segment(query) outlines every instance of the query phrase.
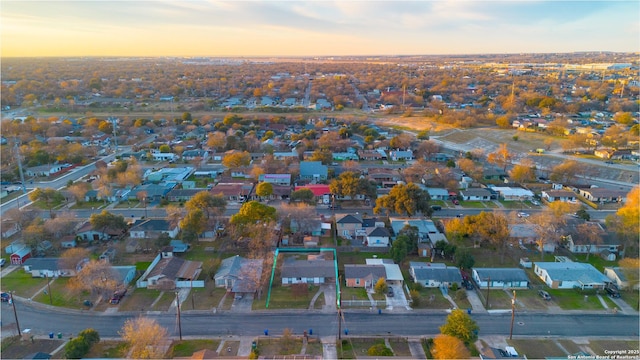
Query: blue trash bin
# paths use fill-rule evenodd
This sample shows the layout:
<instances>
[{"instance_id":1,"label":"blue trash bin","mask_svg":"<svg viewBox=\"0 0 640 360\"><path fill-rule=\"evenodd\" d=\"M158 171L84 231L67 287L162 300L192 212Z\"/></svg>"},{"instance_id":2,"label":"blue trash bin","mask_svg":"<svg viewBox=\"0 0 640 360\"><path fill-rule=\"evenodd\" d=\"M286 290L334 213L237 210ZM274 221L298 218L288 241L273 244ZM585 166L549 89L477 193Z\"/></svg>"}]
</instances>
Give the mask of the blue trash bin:
<instances>
[{"instance_id":1,"label":"blue trash bin","mask_svg":"<svg viewBox=\"0 0 640 360\"><path fill-rule=\"evenodd\" d=\"M383 312L382 311L381 309L378 309L378 313L379 315Z\"/></svg>"},{"instance_id":2,"label":"blue trash bin","mask_svg":"<svg viewBox=\"0 0 640 360\"><path fill-rule=\"evenodd\" d=\"M345 335L348 335L349 334L349 330L347 329L344 330Z\"/></svg>"},{"instance_id":3,"label":"blue trash bin","mask_svg":"<svg viewBox=\"0 0 640 360\"><path fill-rule=\"evenodd\" d=\"M268 329L265 329L264 331L264 335L267 336L268 336Z\"/></svg>"},{"instance_id":4,"label":"blue trash bin","mask_svg":"<svg viewBox=\"0 0 640 360\"><path fill-rule=\"evenodd\" d=\"M54 332L50 332L49 334L49 338L52 339L54 338Z\"/></svg>"},{"instance_id":5,"label":"blue trash bin","mask_svg":"<svg viewBox=\"0 0 640 360\"><path fill-rule=\"evenodd\" d=\"M309 332L309 335L313 335L313 331L310 327L308 334Z\"/></svg>"},{"instance_id":6,"label":"blue trash bin","mask_svg":"<svg viewBox=\"0 0 640 360\"><path fill-rule=\"evenodd\" d=\"M471 314L472 313L472 309L470 308L468 308L467 311L468 314Z\"/></svg>"}]
</instances>

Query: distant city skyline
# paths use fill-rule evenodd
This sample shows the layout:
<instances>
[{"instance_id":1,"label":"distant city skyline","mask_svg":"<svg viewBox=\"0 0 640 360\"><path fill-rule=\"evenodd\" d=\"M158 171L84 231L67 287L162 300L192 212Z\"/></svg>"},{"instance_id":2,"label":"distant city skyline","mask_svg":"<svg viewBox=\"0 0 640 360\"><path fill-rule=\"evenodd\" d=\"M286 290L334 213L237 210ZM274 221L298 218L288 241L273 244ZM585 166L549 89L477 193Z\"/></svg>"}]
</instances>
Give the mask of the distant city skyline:
<instances>
[{"instance_id":1,"label":"distant city skyline","mask_svg":"<svg viewBox=\"0 0 640 360\"><path fill-rule=\"evenodd\" d=\"M360 56L373 55L444 55L500 53L561 53L591 51L640 52L640 2L635 0L607 1L459 1L448 0L416 1L245 1L184 0L162 1L2 1L0 5L0 48L2 57L77 56L184 56L239 57Z\"/></svg>"}]
</instances>

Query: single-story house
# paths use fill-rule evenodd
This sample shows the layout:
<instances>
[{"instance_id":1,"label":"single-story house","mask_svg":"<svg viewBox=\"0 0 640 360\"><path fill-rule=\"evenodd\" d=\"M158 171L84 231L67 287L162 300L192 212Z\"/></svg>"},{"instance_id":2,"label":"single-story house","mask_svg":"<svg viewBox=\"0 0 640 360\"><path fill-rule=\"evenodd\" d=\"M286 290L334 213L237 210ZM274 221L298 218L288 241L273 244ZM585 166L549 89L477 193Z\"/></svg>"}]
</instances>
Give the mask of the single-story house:
<instances>
[{"instance_id":1,"label":"single-story house","mask_svg":"<svg viewBox=\"0 0 640 360\"><path fill-rule=\"evenodd\" d=\"M576 201L576 195L574 192L566 190L543 190L541 193L542 198L550 202L557 201L572 202Z\"/></svg>"},{"instance_id":2,"label":"single-story house","mask_svg":"<svg viewBox=\"0 0 640 360\"><path fill-rule=\"evenodd\" d=\"M491 189L499 194L499 197L505 201L524 201L533 199L534 195L532 191L525 189L517 187L491 187Z\"/></svg>"},{"instance_id":3,"label":"single-story house","mask_svg":"<svg viewBox=\"0 0 640 360\"><path fill-rule=\"evenodd\" d=\"M159 260L152 262L151 269L148 269L146 273L138 282L140 284L146 283L146 287L150 289L169 290L174 290L181 287L197 287L199 282L195 282L199 275L202 269L202 262L185 260L174 256L168 257L162 257L158 254Z\"/></svg>"},{"instance_id":4,"label":"single-story house","mask_svg":"<svg viewBox=\"0 0 640 360\"><path fill-rule=\"evenodd\" d=\"M599 188L589 188L585 189L578 189L578 193L585 198L590 201L597 203L608 203L625 202L627 193L626 191L613 189Z\"/></svg>"},{"instance_id":5,"label":"single-story house","mask_svg":"<svg viewBox=\"0 0 640 360\"><path fill-rule=\"evenodd\" d=\"M23 264L24 270L32 275L32 277L39 277L43 278L45 277L74 276L78 269L64 269L60 268L60 258L31 258L26 260Z\"/></svg>"},{"instance_id":6,"label":"single-story house","mask_svg":"<svg viewBox=\"0 0 640 360\"><path fill-rule=\"evenodd\" d=\"M188 201L199 192L206 191L202 189L178 189L174 188L167 193L166 197L170 202Z\"/></svg>"},{"instance_id":7,"label":"single-story house","mask_svg":"<svg viewBox=\"0 0 640 360\"><path fill-rule=\"evenodd\" d=\"M136 271L136 267L131 265L127 266L112 266L112 271L117 282L123 286L127 286L135 279Z\"/></svg>"},{"instance_id":8,"label":"single-story house","mask_svg":"<svg viewBox=\"0 0 640 360\"><path fill-rule=\"evenodd\" d=\"M441 188L426 188L426 190L429 194L430 198L433 200L445 200L445 201L449 199L449 193L447 189Z\"/></svg>"},{"instance_id":9,"label":"single-story house","mask_svg":"<svg viewBox=\"0 0 640 360\"><path fill-rule=\"evenodd\" d=\"M291 174L260 174L259 177L258 181L261 182L265 182L270 183L274 185L279 185L290 186L291 184Z\"/></svg>"},{"instance_id":10,"label":"single-story house","mask_svg":"<svg viewBox=\"0 0 640 360\"><path fill-rule=\"evenodd\" d=\"M78 247L77 246L76 236L72 235L68 235L63 237L60 239L60 246L65 249Z\"/></svg>"},{"instance_id":11,"label":"single-story house","mask_svg":"<svg viewBox=\"0 0 640 360\"><path fill-rule=\"evenodd\" d=\"M521 244L534 244L538 236L536 229L537 225L529 223L519 223L517 224L509 224L509 239L513 241L517 241Z\"/></svg>"},{"instance_id":12,"label":"single-story house","mask_svg":"<svg viewBox=\"0 0 640 360\"><path fill-rule=\"evenodd\" d=\"M527 288L529 284L529 279L524 270L519 268L474 268L472 274L473 278L480 288L498 288L521 289Z\"/></svg>"},{"instance_id":13,"label":"single-story house","mask_svg":"<svg viewBox=\"0 0 640 360\"><path fill-rule=\"evenodd\" d=\"M20 230L19 223L10 219L2 219L1 225L0 228L0 233L3 239L5 239L19 232Z\"/></svg>"},{"instance_id":14,"label":"single-story house","mask_svg":"<svg viewBox=\"0 0 640 360\"><path fill-rule=\"evenodd\" d=\"M440 233L435 224L432 220L428 219L404 218L391 218L390 222L394 237L398 235L401 230L406 226L416 227L418 231L419 242L429 242L429 234L436 234Z\"/></svg>"},{"instance_id":15,"label":"single-story house","mask_svg":"<svg viewBox=\"0 0 640 360\"><path fill-rule=\"evenodd\" d=\"M171 240L169 245L172 249L172 253L185 253L190 247L190 245L185 243L181 240Z\"/></svg>"},{"instance_id":16,"label":"single-story house","mask_svg":"<svg viewBox=\"0 0 640 360\"><path fill-rule=\"evenodd\" d=\"M623 268L617 267L604 267L604 273L610 280L614 284L621 289L626 289L632 286L627 277ZM633 288L637 290L640 286L636 280L634 285L633 283ZM629 271L638 271L636 270L630 269Z\"/></svg>"},{"instance_id":17,"label":"single-story house","mask_svg":"<svg viewBox=\"0 0 640 360\"><path fill-rule=\"evenodd\" d=\"M315 197L317 202L326 199L324 198L328 198L331 193L329 186L330 185L322 184L306 184L308 185L299 186L295 186L295 191L298 191L302 189L307 189L311 191ZM327 202L329 201L328 199Z\"/></svg>"},{"instance_id":18,"label":"single-story house","mask_svg":"<svg viewBox=\"0 0 640 360\"><path fill-rule=\"evenodd\" d=\"M402 161L413 160L414 158L413 152L410 150L391 150L393 151L389 151L389 156L392 161Z\"/></svg>"},{"instance_id":19,"label":"single-story house","mask_svg":"<svg viewBox=\"0 0 640 360\"><path fill-rule=\"evenodd\" d=\"M365 260L367 265L383 265L385 268L385 272L387 284L391 285L402 286L404 283L404 278L400 269L399 265L395 264L391 259L369 258Z\"/></svg>"},{"instance_id":20,"label":"single-story house","mask_svg":"<svg viewBox=\"0 0 640 360\"><path fill-rule=\"evenodd\" d=\"M229 201L236 202L241 202L247 200L253 191L254 183L241 181L242 182L223 182L221 181L209 191L214 195L221 195Z\"/></svg>"},{"instance_id":21,"label":"single-story house","mask_svg":"<svg viewBox=\"0 0 640 360\"><path fill-rule=\"evenodd\" d=\"M590 264L567 261L565 262L536 262L534 265L534 273L551 288L556 289L570 289L574 288L587 289L602 289L611 280Z\"/></svg>"},{"instance_id":22,"label":"single-story house","mask_svg":"<svg viewBox=\"0 0 640 360\"><path fill-rule=\"evenodd\" d=\"M5 253L8 254L12 254L16 252L26 246L23 241L22 239L18 239L16 240L15 240L9 245L5 247Z\"/></svg>"},{"instance_id":23,"label":"single-story house","mask_svg":"<svg viewBox=\"0 0 640 360\"><path fill-rule=\"evenodd\" d=\"M171 226L170 222L164 219L145 219L136 221L132 226L129 231L131 238L156 238L163 234L167 234L169 237L174 238L176 237L179 231L179 226Z\"/></svg>"},{"instance_id":24,"label":"single-story house","mask_svg":"<svg viewBox=\"0 0 640 360\"><path fill-rule=\"evenodd\" d=\"M286 259L282 265L281 272L282 284L287 285L300 283L321 284L334 281L336 276L336 270L333 260L325 260L321 259L311 260L302 260Z\"/></svg>"},{"instance_id":25,"label":"single-story house","mask_svg":"<svg viewBox=\"0 0 640 360\"><path fill-rule=\"evenodd\" d=\"M95 230L89 221L87 221L76 231L76 235L79 236L82 240L91 242L93 241L102 240L106 241L123 235L125 232L125 230L119 229L105 229L104 231L100 230Z\"/></svg>"},{"instance_id":26,"label":"single-story house","mask_svg":"<svg viewBox=\"0 0 640 360\"><path fill-rule=\"evenodd\" d=\"M43 176L49 176L58 172L60 172L63 168L63 164L56 164L54 165L50 164L41 165L27 168L25 170L25 174L30 177Z\"/></svg>"},{"instance_id":27,"label":"single-story house","mask_svg":"<svg viewBox=\"0 0 640 360\"><path fill-rule=\"evenodd\" d=\"M415 283L419 283L425 287L450 287L455 283L461 286L463 279L460 271L457 267L447 266L441 263L410 262L410 273Z\"/></svg>"},{"instance_id":28,"label":"single-story house","mask_svg":"<svg viewBox=\"0 0 640 360\"><path fill-rule=\"evenodd\" d=\"M319 161L301 161L299 166L300 174L300 179L308 179L316 181L326 180L328 175L328 167L324 165Z\"/></svg>"},{"instance_id":29,"label":"single-story house","mask_svg":"<svg viewBox=\"0 0 640 360\"><path fill-rule=\"evenodd\" d=\"M469 189L465 189L460 191L460 195L462 200L471 201L487 201L491 200L491 193L489 190L482 188L471 188Z\"/></svg>"},{"instance_id":30,"label":"single-story house","mask_svg":"<svg viewBox=\"0 0 640 360\"><path fill-rule=\"evenodd\" d=\"M365 246L372 247L388 247L390 244L390 234L388 229L384 227L375 227L373 228L368 228L367 231L365 243Z\"/></svg>"},{"instance_id":31,"label":"single-story house","mask_svg":"<svg viewBox=\"0 0 640 360\"><path fill-rule=\"evenodd\" d=\"M368 290L372 290L379 279L382 278L386 279L386 271L383 265L352 264L351 264L344 264L345 272L346 287L363 287Z\"/></svg>"},{"instance_id":32,"label":"single-story house","mask_svg":"<svg viewBox=\"0 0 640 360\"><path fill-rule=\"evenodd\" d=\"M236 293L254 293L258 288L262 273L263 259L247 259L237 255L223 260L218 270L214 276L215 286L225 288L229 291Z\"/></svg>"}]
</instances>

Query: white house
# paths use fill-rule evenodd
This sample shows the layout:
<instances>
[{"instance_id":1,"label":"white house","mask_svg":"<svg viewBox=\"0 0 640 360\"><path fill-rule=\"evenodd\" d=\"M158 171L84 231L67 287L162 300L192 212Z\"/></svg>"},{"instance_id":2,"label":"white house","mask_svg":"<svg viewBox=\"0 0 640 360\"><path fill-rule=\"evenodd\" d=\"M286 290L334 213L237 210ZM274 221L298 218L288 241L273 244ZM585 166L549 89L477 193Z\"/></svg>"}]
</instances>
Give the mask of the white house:
<instances>
[{"instance_id":1,"label":"white house","mask_svg":"<svg viewBox=\"0 0 640 360\"><path fill-rule=\"evenodd\" d=\"M174 153L168 153L154 152L151 154L154 161L169 161L174 160L178 158L178 155Z\"/></svg>"},{"instance_id":2,"label":"white house","mask_svg":"<svg viewBox=\"0 0 640 360\"><path fill-rule=\"evenodd\" d=\"M604 267L604 273L618 288L623 289L629 288L631 285L634 289L638 289L640 286L637 281L632 285L629 281L626 276L623 269L619 267ZM634 271L633 269L629 271Z\"/></svg>"},{"instance_id":3,"label":"white house","mask_svg":"<svg viewBox=\"0 0 640 360\"><path fill-rule=\"evenodd\" d=\"M517 268L474 268L472 275L473 278L480 288L486 288L521 289L527 288L529 283L529 279L524 270Z\"/></svg>"},{"instance_id":4,"label":"white house","mask_svg":"<svg viewBox=\"0 0 640 360\"><path fill-rule=\"evenodd\" d=\"M368 228L366 236L365 245L369 247L386 247L390 245L390 234L388 230L384 227L375 227L371 228Z\"/></svg>"},{"instance_id":5,"label":"white house","mask_svg":"<svg viewBox=\"0 0 640 360\"><path fill-rule=\"evenodd\" d=\"M556 201L571 202L576 202L576 194L571 191L565 190L543 190L541 193L542 198L550 202Z\"/></svg>"},{"instance_id":6,"label":"white house","mask_svg":"<svg viewBox=\"0 0 640 360\"><path fill-rule=\"evenodd\" d=\"M499 197L505 201L521 201L530 200L534 197L534 193L529 190L521 188L507 187L492 187L492 190L496 191L499 195Z\"/></svg>"},{"instance_id":7,"label":"white house","mask_svg":"<svg viewBox=\"0 0 640 360\"><path fill-rule=\"evenodd\" d=\"M56 165L47 164L28 168L24 171L26 175L31 177L40 176L49 176L54 173L60 172L63 168L63 164Z\"/></svg>"},{"instance_id":8,"label":"white house","mask_svg":"<svg viewBox=\"0 0 640 360\"><path fill-rule=\"evenodd\" d=\"M287 259L282 265L281 272L282 284L287 285L300 283L319 284L323 284L335 280L336 272L334 261L321 259L313 260L301 260Z\"/></svg>"},{"instance_id":9,"label":"white house","mask_svg":"<svg viewBox=\"0 0 640 360\"><path fill-rule=\"evenodd\" d=\"M491 200L491 193L489 190L482 188L471 188L465 189L460 191L460 195L462 198L462 200L471 201L487 201Z\"/></svg>"},{"instance_id":10,"label":"white house","mask_svg":"<svg viewBox=\"0 0 640 360\"><path fill-rule=\"evenodd\" d=\"M601 273L594 267L590 264L567 261L568 262L536 262L534 265L534 273L551 288L556 289L567 289L578 288L582 289L603 288L610 280L608 277Z\"/></svg>"},{"instance_id":11,"label":"white house","mask_svg":"<svg viewBox=\"0 0 640 360\"><path fill-rule=\"evenodd\" d=\"M369 258L365 260L367 265L383 265L385 268L386 280L388 285L392 285L401 286L404 284L404 278L400 269L399 265L395 264L391 259Z\"/></svg>"},{"instance_id":12,"label":"white house","mask_svg":"<svg viewBox=\"0 0 640 360\"><path fill-rule=\"evenodd\" d=\"M394 150L389 152L389 155L392 161L401 161L412 160L414 159L413 152L410 150L402 151L404 150Z\"/></svg>"}]
</instances>

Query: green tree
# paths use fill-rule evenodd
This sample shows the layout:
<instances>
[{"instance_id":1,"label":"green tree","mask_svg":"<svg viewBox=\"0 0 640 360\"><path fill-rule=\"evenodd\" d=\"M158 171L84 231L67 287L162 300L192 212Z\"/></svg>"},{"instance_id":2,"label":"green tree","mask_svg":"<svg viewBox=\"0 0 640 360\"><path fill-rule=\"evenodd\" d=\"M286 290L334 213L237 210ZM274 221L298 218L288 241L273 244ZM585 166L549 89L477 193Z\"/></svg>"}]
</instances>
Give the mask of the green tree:
<instances>
[{"instance_id":1,"label":"green tree","mask_svg":"<svg viewBox=\"0 0 640 360\"><path fill-rule=\"evenodd\" d=\"M475 259L469 250L465 248L457 248L455 251L456 266L462 269L471 269L475 263Z\"/></svg>"},{"instance_id":2,"label":"green tree","mask_svg":"<svg viewBox=\"0 0 640 360\"><path fill-rule=\"evenodd\" d=\"M207 221L214 219L218 216L223 215L226 209L227 201L221 194L215 195L208 191L202 191L197 193L189 200L184 204L188 212L196 210L201 210L203 213Z\"/></svg>"},{"instance_id":3,"label":"green tree","mask_svg":"<svg viewBox=\"0 0 640 360\"><path fill-rule=\"evenodd\" d=\"M276 220L276 208L266 205L256 201L251 201L243 204L237 213L232 216L230 220L231 224L242 227L243 225L260 222L272 221Z\"/></svg>"},{"instance_id":4,"label":"green tree","mask_svg":"<svg viewBox=\"0 0 640 360\"><path fill-rule=\"evenodd\" d=\"M408 242L411 240L405 235L399 235L393 243L391 247L390 252L392 258L396 263L400 264L406 257L408 253L408 246L409 248Z\"/></svg>"},{"instance_id":5,"label":"green tree","mask_svg":"<svg viewBox=\"0 0 640 360\"><path fill-rule=\"evenodd\" d=\"M165 144L164 144L159 147L159 151L162 153L170 153L171 151L171 147L169 145Z\"/></svg>"},{"instance_id":6,"label":"green tree","mask_svg":"<svg viewBox=\"0 0 640 360\"><path fill-rule=\"evenodd\" d=\"M461 340L467 345L476 339L477 335L478 326L474 320L464 311L460 309L454 309L447 317L445 323L440 328L441 334L453 336Z\"/></svg>"},{"instance_id":7,"label":"green tree","mask_svg":"<svg viewBox=\"0 0 640 360\"><path fill-rule=\"evenodd\" d=\"M399 214L406 215L410 217L420 212L425 216L429 216L433 210L429 206L430 197L427 191L421 190L415 183L410 183L406 185L402 184L395 185L390 191L389 194L381 197L376 200L376 205L374 208L374 213L378 214L385 210L388 216L388 214L393 211Z\"/></svg>"},{"instance_id":8,"label":"green tree","mask_svg":"<svg viewBox=\"0 0 640 360\"><path fill-rule=\"evenodd\" d=\"M302 189L291 192L291 200L294 201L300 201L311 204L314 203L315 196L314 196L313 192L309 189L304 188Z\"/></svg>"},{"instance_id":9,"label":"green tree","mask_svg":"<svg viewBox=\"0 0 640 360\"><path fill-rule=\"evenodd\" d=\"M399 231L398 236L406 236L406 241L408 254L417 254L418 249L419 233L417 226L411 226L407 224Z\"/></svg>"},{"instance_id":10,"label":"green tree","mask_svg":"<svg viewBox=\"0 0 640 360\"><path fill-rule=\"evenodd\" d=\"M500 251L501 256L500 263L504 264L504 258L510 234L507 218L503 214L496 212L482 212L475 216L476 220L475 233L483 240L495 245Z\"/></svg>"},{"instance_id":11,"label":"green tree","mask_svg":"<svg viewBox=\"0 0 640 360\"><path fill-rule=\"evenodd\" d=\"M367 355L370 356L394 356L393 351L384 344L376 344L372 346L367 350Z\"/></svg>"},{"instance_id":12,"label":"green tree","mask_svg":"<svg viewBox=\"0 0 640 360\"><path fill-rule=\"evenodd\" d=\"M272 195L273 193L273 186L271 183L265 182L260 182L256 187L256 194L261 197L268 197Z\"/></svg>"},{"instance_id":13,"label":"green tree","mask_svg":"<svg viewBox=\"0 0 640 360\"><path fill-rule=\"evenodd\" d=\"M122 215L117 215L110 212L106 210L102 210L102 212L98 214L92 214L89 220L94 229L97 229L104 233L108 229L115 230L122 234L124 234L127 228L127 224Z\"/></svg>"},{"instance_id":14,"label":"green tree","mask_svg":"<svg viewBox=\"0 0 640 360\"><path fill-rule=\"evenodd\" d=\"M430 136L430 134L429 130L423 130L417 133L417 139L422 140L429 140Z\"/></svg>"},{"instance_id":15,"label":"green tree","mask_svg":"<svg viewBox=\"0 0 640 360\"><path fill-rule=\"evenodd\" d=\"M183 121L187 122L191 122L192 120L192 114L189 112L184 112L181 117Z\"/></svg>"},{"instance_id":16,"label":"green tree","mask_svg":"<svg viewBox=\"0 0 640 360\"><path fill-rule=\"evenodd\" d=\"M65 199L62 193L52 188L37 188L29 194L29 199L34 202L39 201L44 202L48 210L49 210L50 218L53 218L52 210L53 206L61 202Z\"/></svg>"},{"instance_id":17,"label":"green tree","mask_svg":"<svg viewBox=\"0 0 640 360\"><path fill-rule=\"evenodd\" d=\"M70 359L79 359L84 358L87 353L88 353L90 349L90 345L87 343L83 337L76 337L68 342L65 346L65 358Z\"/></svg>"}]
</instances>

